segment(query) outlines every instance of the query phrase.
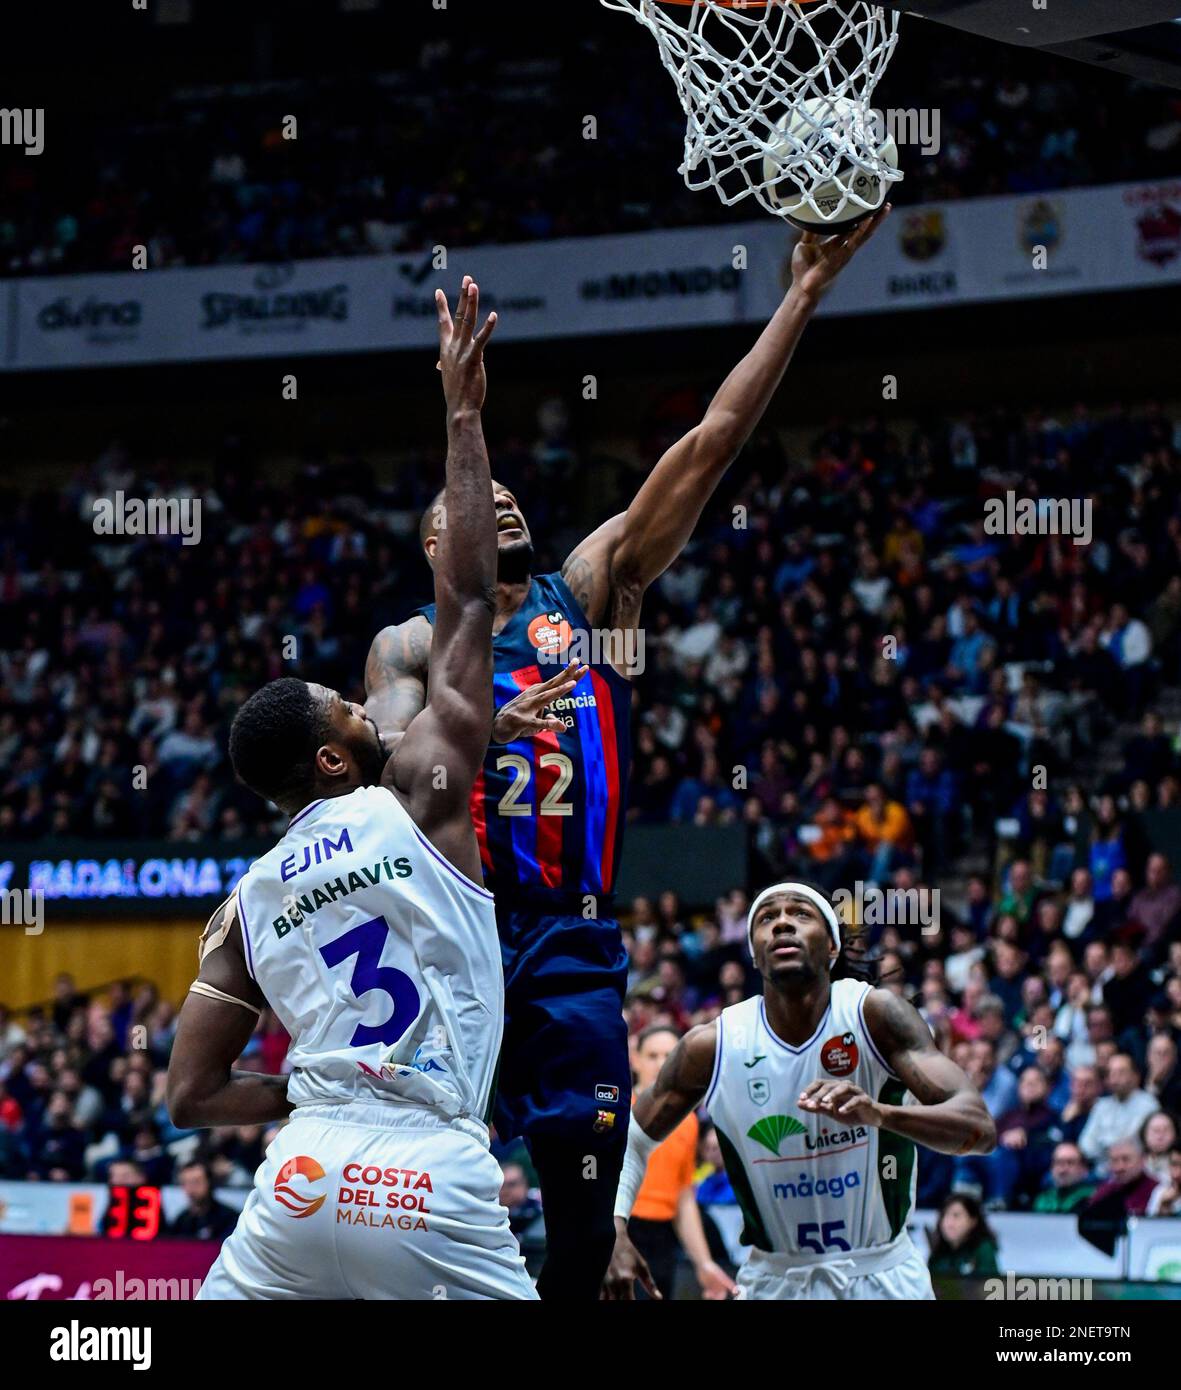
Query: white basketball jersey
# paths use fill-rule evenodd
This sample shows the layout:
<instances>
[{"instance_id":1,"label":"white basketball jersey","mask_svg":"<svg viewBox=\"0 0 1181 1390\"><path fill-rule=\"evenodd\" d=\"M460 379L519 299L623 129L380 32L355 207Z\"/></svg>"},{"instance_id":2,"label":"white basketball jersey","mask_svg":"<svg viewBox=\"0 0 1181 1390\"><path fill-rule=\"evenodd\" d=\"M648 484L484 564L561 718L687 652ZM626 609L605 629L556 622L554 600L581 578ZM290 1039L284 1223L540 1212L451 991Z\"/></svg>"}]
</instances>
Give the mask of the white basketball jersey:
<instances>
[{"instance_id":1,"label":"white basketball jersey","mask_svg":"<svg viewBox=\"0 0 1181 1390\"><path fill-rule=\"evenodd\" d=\"M380 1099L394 1104L430 1107L445 1117L484 1118L494 1076L503 1027L503 977L492 895L462 875L432 846L391 791L375 786L316 802L295 817L281 841L251 866L236 890L248 968L291 1038L289 1099L298 1104Z\"/></svg>"},{"instance_id":2,"label":"white basketball jersey","mask_svg":"<svg viewBox=\"0 0 1181 1390\"><path fill-rule=\"evenodd\" d=\"M742 1241L766 1252L803 1258L833 1256L888 1245L903 1228L914 1200L915 1154L912 1142L874 1127L849 1124L801 1110L796 1101L812 1081L846 1079L883 1103L903 1104L906 1091L876 1051L863 1018L863 1002L871 986L849 979L833 982L829 1008L811 1040L792 1048L769 1029L761 995L724 1009L719 1020L714 1074L705 1104L718 1133L728 1175L746 1219Z\"/></svg>"}]
</instances>

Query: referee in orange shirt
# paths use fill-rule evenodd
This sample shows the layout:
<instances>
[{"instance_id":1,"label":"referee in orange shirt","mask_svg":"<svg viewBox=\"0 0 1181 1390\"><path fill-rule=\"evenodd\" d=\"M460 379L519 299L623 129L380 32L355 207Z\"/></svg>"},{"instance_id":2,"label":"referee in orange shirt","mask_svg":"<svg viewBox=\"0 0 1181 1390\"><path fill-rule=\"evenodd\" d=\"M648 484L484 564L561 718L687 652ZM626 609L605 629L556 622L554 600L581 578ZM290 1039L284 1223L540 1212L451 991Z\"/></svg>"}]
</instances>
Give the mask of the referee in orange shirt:
<instances>
[{"instance_id":1,"label":"referee in orange shirt","mask_svg":"<svg viewBox=\"0 0 1181 1390\"><path fill-rule=\"evenodd\" d=\"M678 1245L683 1248L694 1268L704 1299L719 1300L736 1291L736 1286L711 1257L693 1184L699 1127L696 1115L691 1113L651 1154L627 1229L632 1241L647 1262L661 1298L672 1294ZM637 1092L654 1084L662 1065L679 1040L679 1033L666 1025L657 1024L640 1033L633 1060ZM637 1281L637 1298L647 1297Z\"/></svg>"}]
</instances>

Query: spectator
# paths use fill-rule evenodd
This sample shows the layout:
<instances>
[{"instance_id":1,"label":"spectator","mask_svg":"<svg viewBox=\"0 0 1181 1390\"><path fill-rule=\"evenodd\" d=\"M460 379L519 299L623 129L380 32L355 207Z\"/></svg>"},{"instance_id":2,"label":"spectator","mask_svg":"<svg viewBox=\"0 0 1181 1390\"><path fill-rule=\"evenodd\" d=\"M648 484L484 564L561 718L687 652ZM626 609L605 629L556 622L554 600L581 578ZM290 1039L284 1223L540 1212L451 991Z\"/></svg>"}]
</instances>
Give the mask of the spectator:
<instances>
[{"instance_id":1,"label":"spectator","mask_svg":"<svg viewBox=\"0 0 1181 1390\"><path fill-rule=\"evenodd\" d=\"M1109 1156L1112 1145L1135 1138L1145 1120L1158 1109L1156 1099L1140 1087L1140 1074L1133 1059L1126 1054L1115 1054L1106 1068L1106 1094L1096 1101L1078 1141L1082 1151L1090 1163L1101 1168L1110 1162Z\"/></svg>"},{"instance_id":2,"label":"spectator","mask_svg":"<svg viewBox=\"0 0 1181 1390\"><path fill-rule=\"evenodd\" d=\"M898 802L887 798L881 783L873 782L866 789L866 800L853 819L864 846L871 857L868 873L869 880L875 884L886 880L890 874L895 854L908 852L913 840L913 831L905 808Z\"/></svg>"},{"instance_id":3,"label":"spectator","mask_svg":"<svg viewBox=\"0 0 1181 1390\"><path fill-rule=\"evenodd\" d=\"M1138 1137L1144 1154L1144 1170L1159 1182L1167 1181L1169 1174L1169 1152L1179 1145L1178 1127L1173 1117L1164 1111L1156 1111L1147 1118L1142 1126Z\"/></svg>"},{"instance_id":4,"label":"spectator","mask_svg":"<svg viewBox=\"0 0 1181 1390\"><path fill-rule=\"evenodd\" d=\"M955 1193L946 1198L940 1209L936 1230L930 1237L929 1269L933 1277L957 1276L963 1278L981 1278L999 1273L997 1241L988 1225L979 1202L969 1194Z\"/></svg>"},{"instance_id":5,"label":"spectator","mask_svg":"<svg viewBox=\"0 0 1181 1390\"><path fill-rule=\"evenodd\" d=\"M1176 1146L1170 1151L1167 1178L1159 1183L1150 1195L1145 1212L1146 1216L1181 1216L1181 1147Z\"/></svg>"},{"instance_id":6,"label":"spectator","mask_svg":"<svg viewBox=\"0 0 1181 1390\"><path fill-rule=\"evenodd\" d=\"M1157 1033L1149 1040L1146 1052L1146 1070L1144 1089L1157 1100L1162 1109L1175 1114L1181 1114L1181 1067L1179 1063L1177 1043L1170 1032ZM1168 1008L1168 996L1162 996L1159 1001L1160 1012L1165 1013Z\"/></svg>"},{"instance_id":7,"label":"spectator","mask_svg":"<svg viewBox=\"0 0 1181 1390\"><path fill-rule=\"evenodd\" d=\"M1096 1183L1090 1178L1087 1163L1077 1144L1065 1141L1055 1147L1050 1165L1049 1186L1036 1197L1033 1206L1034 1212L1061 1213L1073 1213L1088 1203L1096 1190Z\"/></svg>"},{"instance_id":8,"label":"spectator","mask_svg":"<svg viewBox=\"0 0 1181 1390\"><path fill-rule=\"evenodd\" d=\"M1018 1085L1018 1104L1001 1116L997 1124L998 1148L984 1159L987 1173L985 1198L1009 1207L1015 1203L1028 1206L1041 1187L1050 1167L1052 1154L1063 1134L1058 1119L1048 1104L1049 1088L1045 1077L1037 1067L1029 1066L1022 1071Z\"/></svg>"},{"instance_id":9,"label":"spectator","mask_svg":"<svg viewBox=\"0 0 1181 1390\"><path fill-rule=\"evenodd\" d=\"M1150 958L1159 957L1167 940L1171 939L1181 918L1181 886L1173 881L1171 868L1164 854L1155 853L1148 856L1145 867L1145 886L1132 897L1129 910L1131 918L1144 930L1143 946Z\"/></svg>"},{"instance_id":10,"label":"spectator","mask_svg":"<svg viewBox=\"0 0 1181 1390\"><path fill-rule=\"evenodd\" d=\"M968 1069L969 1077L980 1092L991 1115L997 1120L1012 1109L1017 1099L1017 1082L1010 1070L998 1065L995 1043L988 1039L981 1038L971 1044Z\"/></svg>"},{"instance_id":11,"label":"spectator","mask_svg":"<svg viewBox=\"0 0 1181 1390\"><path fill-rule=\"evenodd\" d=\"M1083 1063L1070 1071L1070 1091L1068 1101L1061 1113L1064 1140L1077 1145L1096 1105L1102 1095L1102 1079L1097 1066Z\"/></svg>"},{"instance_id":12,"label":"spectator","mask_svg":"<svg viewBox=\"0 0 1181 1390\"><path fill-rule=\"evenodd\" d=\"M1153 1191L1159 1184L1145 1171L1143 1154L1137 1137L1117 1139L1109 1146L1107 1156L1109 1175L1097 1188L1086 1208L1088 1214L1099 1216L1118 1214L1125 1216L1145 1215Z\"/></svg>"},{"instance_id":13,"label":"spectator","mask_svg":"<svg viewBox=\"0 0 1181 1390\"><path fill-rule=\"evenodd\" d=\"M83 1153L84 1149L83 1136L74 1124L72 1100L64 1091L58 1090L52 1094L46 1107L43 1121L34 1137L37 1156L28 1176L51 1181L79 1181L84 1175Z\"/></svg>"},{"instance_id":14,"label":"spectator","mask_svg":"<svg viewBox=\"0 0 1181 1390\"><path fill-rule=\"evenodd\" d=\"M940 755L935 749L927 748L921 753L918 766L909 776L906 787L908 808L924 852L924 870L929 875L941 868L958 844L955 820L957 805L957 790L954 776L942 763Z\"/></svg>"},{"instance_id":15,"label":"spectator","mask_svg":"<svg viewBox=\"0 0 1181 1390\"><path fill-rule=\"evenodd\" d=\"M177 1179L187 1198L187 1205L168 1226L168 1234L174 1237L197 1240L224 1240L235 1227L239 1213L219 1202L214 1196L211 1175L207 1164L201 1161L193 1161L179 1167Z\"/></svg>"},{"instance_id":16,"label":"spectator","mask_svg":"<svg viewBox=\"0 0 1181 1390\"><path fill-rule=\"evenodd\" d=\"M1095 913L1095 905L1091 873L1088 868L1079 867L1072 871L1070 881L1070 892L1063 917L1062 928L1064 936L1070 940L1087 939L1086 934Z\"/></svg>"}]
</instances>

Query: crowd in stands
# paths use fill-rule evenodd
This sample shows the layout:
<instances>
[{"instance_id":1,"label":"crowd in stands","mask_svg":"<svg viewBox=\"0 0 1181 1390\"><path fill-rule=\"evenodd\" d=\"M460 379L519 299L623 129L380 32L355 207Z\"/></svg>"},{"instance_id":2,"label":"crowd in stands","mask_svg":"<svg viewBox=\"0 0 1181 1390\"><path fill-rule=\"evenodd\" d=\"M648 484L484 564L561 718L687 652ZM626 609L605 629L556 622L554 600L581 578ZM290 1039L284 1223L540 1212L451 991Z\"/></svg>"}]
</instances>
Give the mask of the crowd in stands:
<instances>
[{"instance_id":1,"label":"crowd in stands","mask_svg":"<svg viewBox=\"0 0 1181 1390\"><path fill-rule=\"evenodd\" d=\"M728 212L712 194L689 194L678 175L685 119L653 47L621 18L608 46L602 30L549 29L538 53L476 46L461 65L448 41L433 38L395 70L180 90L166 97L146 88L139 101L82 117L54 110L53 136L39 158L0 161L0 276L130 269L133 247L147 247L149 268L342 256L678 226L753 215L746 204ZM1181 100L1161 88L1108 83L1111 100L1098 99L1093 70L1037 53L935 42L924 34L908 35L874 101L880 108L934 113L933 142L901 149L905 180L890 195L896 203L1035 191L1137 178L1174 177L1181 143Z\"/></svg>"},{"instance_id":2,"label":"crowd in stands","mask_svg":"<svg viewBox=\"0 0 1181 1390\"><path fill-rule=\"evenodd\" d=\"M758 883L801 874L834 891L858 881L887 893L942 895L932 926L851 924L884 985L914 999L939 1041L980 1087L1001 1135L995 1154L954 1160L922 1152L920 1204L958 1201L946 1228L986 1231L988 1208L1180 1214L1181 896L1162 837L1181 796L1176 714L1167 697L1181 681L1181 437L1167 410L1149 402L1134 409L996 414L926 423L903 440L880 422L832 422L803 448L766 431L751 441L681 560L647 598L644 665L637 677L631 821L746 825ZM361 697L364 657L372 634L426 596L414 530L431 485L408 470L396 487L379 486L361 461L312 465L281 483L248 466L230 448L199 487L206 504L202 543L93 535L91 501L113 490L189 492L188 480L144 472L114 446L69 489L12 489L0 514L0 838L42 849L64 835L115 839L164 832L175 841L273 835L275 812L231 782L224 755L228 723L240 701L270 676L301 673ZM50 1180L109 1177L112 1166L193 1187L195 1228L215 1228L207 1185L247 1186L267 1136L257 1128L184 1135L169 1123L161 1090L177 1006L145 983L88 999L64 978L52 1005L20 1019L0 1014L0 1176ZM742 887L709 905L682 905L673 888L620 905L631 962L627 1015L634 1036L657 1023L679 1032L751 992ZM573 488L540 485L579 469L579 447L552 430L536 447L493 448L497 472L520 496L545 571L599 518L571 515ZM1089 536L993 534L983 504L1005 492L1090 502ZM256 1070L281 1070L287 1038L267 1014L243 1061ZM729 1200L703 1125L697 1175L720 1203ZM538 1216L523 1171L512 1175L523 1227ZM658 430L674 436L686 422L666 411Z\"/></svg>"}]
</instances>

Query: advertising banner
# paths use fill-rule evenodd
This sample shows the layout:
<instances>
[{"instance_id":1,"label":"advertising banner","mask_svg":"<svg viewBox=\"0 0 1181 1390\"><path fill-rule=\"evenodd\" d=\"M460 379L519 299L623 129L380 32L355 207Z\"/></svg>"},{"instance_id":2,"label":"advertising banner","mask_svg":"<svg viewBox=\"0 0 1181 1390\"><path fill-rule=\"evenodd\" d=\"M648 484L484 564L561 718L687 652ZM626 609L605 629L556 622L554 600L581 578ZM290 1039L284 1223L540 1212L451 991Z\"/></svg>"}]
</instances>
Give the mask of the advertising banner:
<instances>
[{"instance_id":1,"label":"advertising banner","mask_svg":"<svg viewBox=\"0 0 1181 1390\"><path fill-rule=\"evenodd\" d=\"M435 334L434 288L470 271L482 284L482 308L498 310L500 340L526 340L766 321L785 291L795 233L770 217L717 226L473 248L427 248L415 253L257 265L234 265L7 281L0 299L0 369L20 370L429 348ZM853 262L821 306L821 315L844 315L1181 284L1181 184L1180 180L988 198L899 208L866 251Z\"/></svg>"}]
</instances>

